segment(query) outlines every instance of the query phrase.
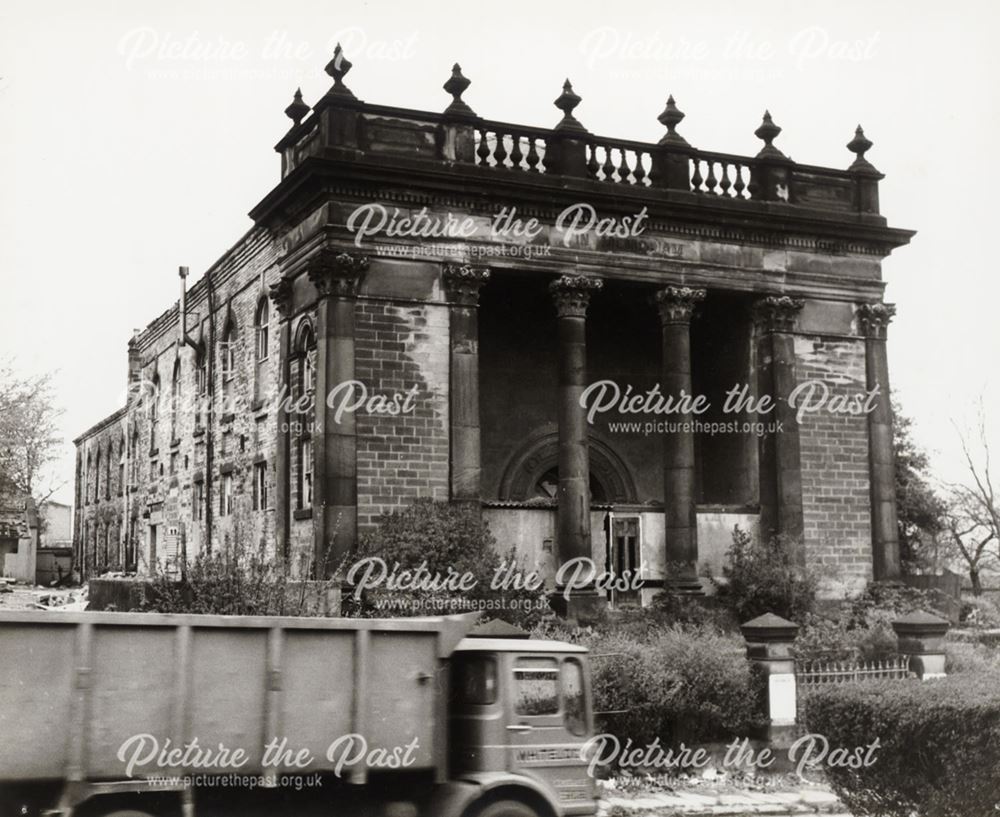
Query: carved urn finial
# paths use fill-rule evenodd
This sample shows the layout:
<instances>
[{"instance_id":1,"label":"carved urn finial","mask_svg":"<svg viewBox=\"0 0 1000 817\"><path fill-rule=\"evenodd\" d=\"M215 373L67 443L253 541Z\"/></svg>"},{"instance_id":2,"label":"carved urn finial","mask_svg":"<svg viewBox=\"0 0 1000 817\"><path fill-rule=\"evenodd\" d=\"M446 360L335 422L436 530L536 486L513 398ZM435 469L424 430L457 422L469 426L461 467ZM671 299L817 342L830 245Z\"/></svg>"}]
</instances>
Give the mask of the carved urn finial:
<instances>
[{"instance_id":1,"label":"carved urn finial","mask_svg":"<svg viewBox=\"0 0 1000 817\"><path fill-rule=\"evenodd\" d=\"M685 118L685 114L677 108L674 98L671 94L668 98L665 109L658 117L658 121L667 128L667 133L659 140L659 144L664 145L672 145L687 146L688 142L680 135L676 133L676 128L681 121Z\"/></svg>"},{"instance_id":2,"label":"carved urn finial","mask_svg":"<svg viewBox=\"0 0 1000 817\"><path fill-rule=\"evenodd\" d=\"M757 158L787 158L781 151L772 144L773 140L782 132L782 128L774 123L769 111L765 110L761 125L755 130L754 135L766 143L757 155Z\"/></svg>"},{"instance_id":3,"label":"carved urn finial","mask_svg":"<svg viewBox=\"0 0 1000 817\"><path fill-rule=\"evenodd\" d=\"M343 79L350 70L353 64L348 60L344 54L339 42L335 48L333 57L325 68L326 73L334 79L334 85L327 94L329 95L346 97L354 100L354 95L343 82Z\"/></svg>"},{"instance_id":4,"label":"carved urn finial","mask_svg":"<svg viewBox=\"0 0 1000 817\"><path fill-rule=\"evenodd\" d=\"M298 125L305 116L310 110L310 106L304 103L301 90L299 87L295 93L292 103L285 109L286 116L293 120L294 125Z\"/></svg>"},{"instance_id":5,"label":"carved urn finial","mask_svg":"<svg viewBox=\"0 0 1000 817\"><path fill-rule=\"evenodd\" d=\"M569 132L588 133L586 129L573 115L573 111L583 99L573 91L571 81L567 78L564 83L562 92L553 104L563 112L563 117L553 130L560 132Z\"/></svg>"},{"instance_id":6,"label":"carved urn finial","mask_svg":"<svg viewBox=\"0 0 1000 817\"><path fill-rule=\"evenodd\" d=\"M470 85L471 81L463 75L460 64L456 62L453 66L451 76L442 86L445 91L453 96L453 100L445 110L445 115L475 116L475 113L461 97Z\"/></svg>"},{"instance_id":7,"label":"carved urn finial","mask_svg":"<svg viewBox=\"0 0 1000 817\"><path fill-rule=\"evenodd\" d=\"M851 152L856 153L856 158L849 168L849 171L864 171L878 173L875 167L865 158L865 153L873 147L873 142L865 136L862 126L859 124L856 129L854 137L846 146Z\"/></svg>"}]
</instances>

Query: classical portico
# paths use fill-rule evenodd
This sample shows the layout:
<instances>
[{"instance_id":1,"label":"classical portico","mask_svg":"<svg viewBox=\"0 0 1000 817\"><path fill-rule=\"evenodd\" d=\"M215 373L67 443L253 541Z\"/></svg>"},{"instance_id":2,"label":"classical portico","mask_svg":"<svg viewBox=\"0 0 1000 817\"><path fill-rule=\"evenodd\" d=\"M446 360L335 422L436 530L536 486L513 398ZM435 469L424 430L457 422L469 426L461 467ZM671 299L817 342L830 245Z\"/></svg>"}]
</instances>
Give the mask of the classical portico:
<instances>
[{"instance_id":1,"label":"classical portico","mask_svg":"<svg viewBox=\"0 0 1000 817\"><path fill-rule=\"evenodd\" d=\"M311 106L298 94L286 111L292 125L278 143L282 179L251 212L255 227L189 292L196 350L177 354L170 314L135 337L133 358L146 376L170 379L161 355L207 391L240 392L271 381L293 396L316 397L308 422L298 423L281 401L271 405L251 393L245 415L207 416L158 455L152 431L129 414L140 458L128 496L131 515L190 532L188 540L219 548L247 534L300 573L330 573L384 517L421 497L459 503L482 513L502 550L546 574L554 591L558 565L589 556L600 571L639 573L644 587L605 591L585 582L571 593L566 614L584 618L598 603L645 603L655 592L702 593L721 574L735 526L761 538L779 537L798 563L820 568L832 596L899 573L885 330L894 308L884 303L881 260L913 235L889 226L878 208L879 173L864 156L873 146L859 128L847 146L855 159L845 170L798 164L774 144L782 131L768 112L754 132L764 144L754 157L725 154L693 146L678 132L685 116L671 96L658 119L666 131L656 143L597 136L586 127L581 96L567 80L555 101L560 116L551 128L486 120L462 98L471 85L457 65L444 87L452 100L438 113L360 101L344 82L352 63L339 52L327 67L334 86Z\"/></svg>"}]
</instances>

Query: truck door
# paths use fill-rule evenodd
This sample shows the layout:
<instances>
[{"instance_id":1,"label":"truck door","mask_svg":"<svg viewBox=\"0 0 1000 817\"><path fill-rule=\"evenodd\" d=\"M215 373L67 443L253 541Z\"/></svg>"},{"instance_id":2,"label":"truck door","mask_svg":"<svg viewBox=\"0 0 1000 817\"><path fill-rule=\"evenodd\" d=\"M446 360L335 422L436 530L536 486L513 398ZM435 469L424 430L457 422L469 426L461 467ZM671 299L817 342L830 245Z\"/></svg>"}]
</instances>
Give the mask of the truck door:
<instances>
[{"instance_id":1,"label":"truck door","mask_svg":"<svg viewBox=\"0 0 1000 817\"><path fill-rule=\"evenodd\" d=\"M593 803L595 782L587 775L587 764L581 757L581 750L590 735L590 715L587 704L586 673L581 657L574 655L511 654L508 704L506 711L509 770L539 779L555 792L563 806Z\"/></svg>"}]
</instances>

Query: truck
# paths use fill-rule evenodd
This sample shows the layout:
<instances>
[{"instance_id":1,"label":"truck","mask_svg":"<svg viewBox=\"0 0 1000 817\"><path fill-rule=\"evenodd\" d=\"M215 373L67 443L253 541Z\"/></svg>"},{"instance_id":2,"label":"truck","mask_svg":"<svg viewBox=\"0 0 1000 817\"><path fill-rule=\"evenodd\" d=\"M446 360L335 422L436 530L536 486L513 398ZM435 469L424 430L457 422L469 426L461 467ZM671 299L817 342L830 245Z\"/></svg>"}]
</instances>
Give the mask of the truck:
<instances>
[{"instance_id":1,"label":"truck","mask_svg":"<svg viewBox=\"0 0 1000 817\"><path fill-rule=\"evenodd\" d=\"M212 817L251 814L350 817L564 817L597 813L596 788L585 759L593 724L588 653L580 645L521 637L475 636L475 615L384 619L311 618L104 612L0 611L0 814L57 817Z\"/></svg>"}]
</instances>

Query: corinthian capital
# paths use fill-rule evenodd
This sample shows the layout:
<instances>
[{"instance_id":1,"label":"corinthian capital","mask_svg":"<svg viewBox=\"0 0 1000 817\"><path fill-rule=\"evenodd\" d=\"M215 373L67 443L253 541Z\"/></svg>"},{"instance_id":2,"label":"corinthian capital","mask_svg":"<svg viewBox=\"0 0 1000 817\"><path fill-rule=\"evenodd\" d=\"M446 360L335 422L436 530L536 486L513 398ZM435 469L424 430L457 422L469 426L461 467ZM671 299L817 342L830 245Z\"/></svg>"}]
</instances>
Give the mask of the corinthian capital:
<instances>
[{"instance_id":1,"label":"corinthian capital","mask_svg":"<svg viewBox=\"0 0 1000 817\"><path fill-rule=\"evenodd\" d=\"M329 249L322 250L308 262L308 275L321 296L356 297L363 276L369 265L369 260L366 256L356 255Z\"/></svg>"},{"instance_id":2,"label":"corinthian capital","mask_svg":"<svg viewBox=\"0 0 1000 817\"><path fill-rule=\"evenodd\" d=\"M686 324L690 323L697 305L706 298L706 290L702 289L686 287L669 286L655 293L654 298L663 325L676 324L681 323Z\"/></svg>"},{"instance_id":3,"label":"corinthian capital","mask_svg":"<svg viewBox=\"0 0 1000 817\"><path fill-rule=\"evenodd\" d=\"M561 276L549 284L549 289L554 301L559 317L585 317L591 294L601 289L604 283L601 279L583 275L572 275L568 274Z\"/></svg>"},{"instance_id":4,"label":"corinthian capital","mask_svg":"<svg viewBox=\"0 0 1000 817\"><path fill-rule=\"evenodd\" d=\"M443 277L444 284L449 300L464 306L477 306L479 301L479 293L482 287L488 282L490 275L488 268L468 265L453 265L449 264L444 267Z\"/></svg>"},{"instance_id":5,"label":"corinthian capital","mask_svg":"<svg viewBox=\"0 0 1000 817\"><path fill-rule=\"evenodd\" d=\"M887 328L896 312L895 304L875 303L865 303L858 306L858 318L860 330L865 337L874 339L885 340L887 335Z\"/></svg>"},{"instance_id":6,"label":"corinthian capital","mask_svg":"<svg viewBox=\"0 0 1000 817\"><path fill-rule=\"evenodd\" d=\"M767 296L756 301L753 308L753 321L761 331L769 333L788 333L793 331L796 319L804 304L804 299L788 296Z\"/></svg>"}]
</instances>

